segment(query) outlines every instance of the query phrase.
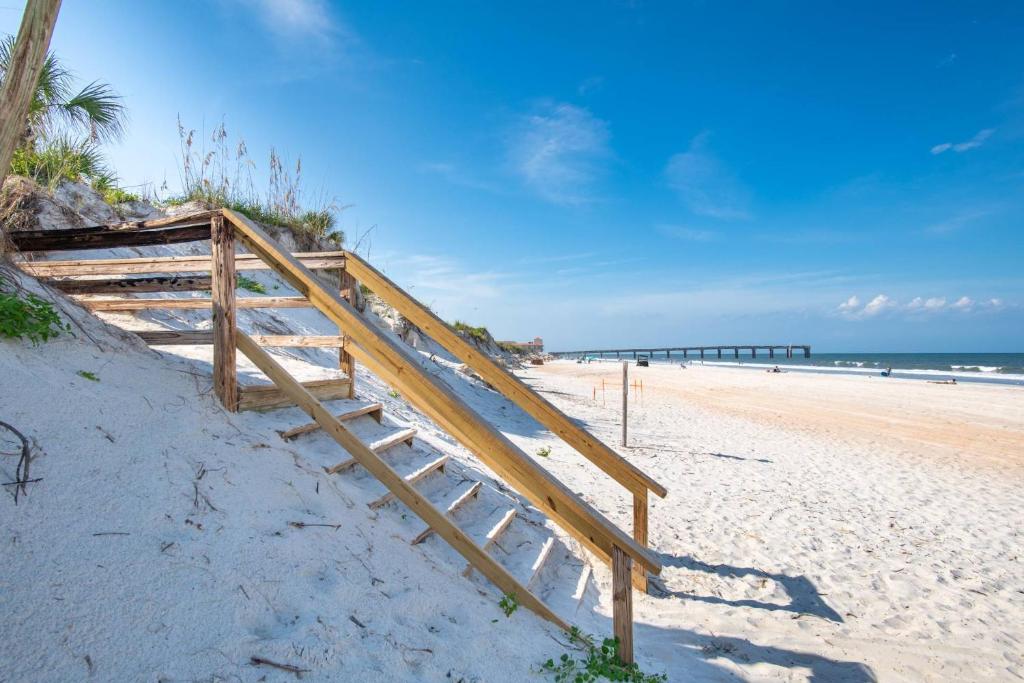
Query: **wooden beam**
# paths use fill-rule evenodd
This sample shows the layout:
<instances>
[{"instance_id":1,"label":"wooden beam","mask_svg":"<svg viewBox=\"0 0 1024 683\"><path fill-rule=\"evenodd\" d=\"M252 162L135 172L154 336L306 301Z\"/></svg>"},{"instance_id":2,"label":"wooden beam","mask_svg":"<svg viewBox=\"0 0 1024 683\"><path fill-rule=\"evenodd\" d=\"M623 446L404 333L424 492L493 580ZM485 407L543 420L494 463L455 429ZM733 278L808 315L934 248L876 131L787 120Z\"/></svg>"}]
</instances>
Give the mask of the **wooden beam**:
<instances>
[{"instance_id":1,"label":"wooden beam","mask_svg":"<svg viewBox=\"0 0 1024 683\"><path fill-rule=\"evenodd\" d=\"M355 398L356 366L356 362L354 356L345 348L339 349L339 367L351 379L351 394L349 398ZM351 305L355 306L355 290L358 284L349 272L345 269L340 271L340 295ZM338 331L343 333L343 329Z\"/></svg>"},{"instance_id":2,"label":"wooden beam","mask_svg":"<svg viewBox=\"0 0 1024 683\"><path fill-rule=\"evenodd\" d=\"M567 631L570 626L525 587L520 584L509 572L461 531L457 526L361 441L327 410L325 406L312 395L269 355L241 332L238 336L239 349L284 391L332 437L343 448L356 459L404 504L503 592L517 594L520 604Z\"/></svg>"},{"instance_id":3,"label":"wooden beam","mask_svg":"<svg viewBox=\"0 0 1024 683\"><path fill-rule=\"evenodd\" d=\"M107 299L76 299L79 304L93 311L104 312L126 312L159 309L188 310L199 310L213 308L213 299L195 298L167 299L160 298L156 299L130 298L117 299L109 298ZM274 308L308 308L313 305L304 297L249 297L235 299L236 308L243 309Z\"/></svg>"},{"instance_id":4,"label":"wooden beam","mask_svg":"<svg viewBox=\"0 0 1024 683\"><path fill-rule=\"evenodd\" d=\"M630 556L616 545L612 553L612 573L613 593L612 597L613 609L613 635L619 640L619 648L618 652L620 661L625 664L630 664L634 662L633 645L633 622L631 578L632 570L632 562Z\"/></svg>"},{"instance_id":5,"label":"wooden beam","mask_svg":"<svg viewBox=\"0 0 1024 683\"><path fill-rule=\"evenodd\" d=\"M471 345L443 321L390 280L355 254L347 252L346 270L392 306L407 319L473 369L483 379L621 484L633 493L648 489L663 497L667 495L666 488L620 456L599 440L575 424L571 419L513 375L497 365L484 353Z\"/></svg>"},{"instance_id":6,"label":"wooden beam","mask_svg":"<svg viewBox=\"0 0 1024 683\"><path fill-rule=\"evenodd\" d=\"M365 415L370 415L380 424L382 417L383 405L380 403L372 403L364 406L335 415L336 419L343 422ZM320 424L315 421L298 426L280 433L281 438L285 440L291 439L299 435L312 432L320 429Z\"/></svg>"},{"instance_id":7,"label":"wooden beam","mask_svg":"<svg viewBox=\"0 0 1024 683\"><path fill-rule=\"evenodd\" d=\"M17 231L8 233L8 238L15 248L21 252L106 249L128 247L176 244L210 239L210 220L201 223L189 225L147 230L121 230L105 228L101 229L89 228L61 230Z\"/></svg>"},{"instance_id":8,"label":"wooden beam","mask_svg":"<svg viewBox=\"0 0 1024 683\"><path fill-rule=\"evenodd\" d=\"M212 279L208 276L154 276L150 277L127 277L96 279L56 279L50 278L42 280L43 283L67 294L149 293L179 291L210 291L212 287Z\"/></svg>"},{"instance_id":9,"label":"wooden beam","mask_svg":"<svg viewBox=\"0 0 1024 683\"><path fill-rule=\"evenodd\" d=\"M211 259L213 263L212 280L213 343L214 349L213 366L214 392L229 412L239 411L240 395L237 379L236 356L237 349L236 302L235 291L236 287L234 227L220 216L214 216L211 220Z\"/></svg>"},{"instance_id":10,"label":"wooden beam","mask_svg":"<svg viewBox=\"0 0 1024 683\"><path fill-rule=\"evenodd\" d=\"M295 405L294 399L290 395L271 385L261 385L257 386L240 386L239 410L270 410ZM317 380L301 382L306 391L320 400L331 400L347 398L348 389L348 378L337 379Z\"/></svg>"},{"instance_id":11,"label":"wooden beam","mask_svg":"<svg viewBox=\"0 0 1024 683\"><path fill-rule=\"evenodd\" d=\"M634 494L633 501L633 537L637 544L643 547L649 547L648 530L648 497L646 491L642 494ZM633 587L646 594L648 587L646 570L637 563L633 568Z\"/></svg>"},{"instance_id":12,"label":"wooden beam","mask_svg":"<svg viewBox=\"0 0 1024 683\"><path fill-rule=\"evenodd\" d=\"M352 342L351 351L358 361L396 389L412 404L473 452L477 457L564 529L605 561L610 562L612 546L617 544L655 575L661 572L661 566L658 560L552 475L538 465L504 435L487 422L440 380L425 370L398 343L369 323L334 291L327 288L307 269L250 220L226 208L224 217L235 225L237 237L249 250L262 256L294 287L307 296L321 312L341 327Z\"/></svg>"},{"instance_id":13,"label":"wooden beam","mask_svg":"<svg viewBox=\"0 0 1024 683\"><path fill-rule=\"evenodd\" d=\"M250 335L260 346L286 348L338 348L344 343L344 338L340 336L261 335ZM213 344L213 332L201 330L157 330L155 331L139 331L133 332L149 345L206 345Z\"/></svg>"},{"instance_id":14,"label":"wooden beam","mask_svg":"<svg viewBox=\"0 0 1024 683\"><path fill-rule=\"evenodd\" d=\"M168 257L30 261L22 259L14 261L22 270L36 277L54 277L131 274L152 274L206 272L212 271L212 262L209 256L173 256ZM293 256L309 269L336 269L345 266L345 252L305 252ZM267 270L272 267L255 254L236 254L236 271Z\"/></svg>"},{"instance_id":15,"label":"wooden beam","mask_svg":"<svg viewBox=\"0 0 1024 683\"><path fill-rule=\"evenodd\" d=\"M27 0L17 37L10 55L7 69L0 87L0 186L9 173L14 152L24 141L29 110L37 89L39 78L46 60L49 45L61 4L61 0ZM0 243L0 254L5 250Z\"/></svg>"}]
</instances>

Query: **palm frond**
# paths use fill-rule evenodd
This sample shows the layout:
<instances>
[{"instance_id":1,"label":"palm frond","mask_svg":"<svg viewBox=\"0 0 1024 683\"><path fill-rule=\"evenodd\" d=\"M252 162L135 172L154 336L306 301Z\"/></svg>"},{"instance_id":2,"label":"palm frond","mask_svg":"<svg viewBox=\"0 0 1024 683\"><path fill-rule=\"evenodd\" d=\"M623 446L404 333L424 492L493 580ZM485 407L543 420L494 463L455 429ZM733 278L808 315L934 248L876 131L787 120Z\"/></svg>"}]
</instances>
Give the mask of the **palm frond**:
<instances>
[{"instance_id":1,"label":"palm frond","mask_svg":"<svg viewBox=\"0 0 1024 683\"><path fill-rule=\"evenodd\" d=\"M67 122L77 124L89 129L91 138L95 140L110 140L119 138L123 133L126 120L126 111L121 99L108 84L95 81L85 87L77 94L56 106L56 110Z\"/></svg>"}]
</instances>

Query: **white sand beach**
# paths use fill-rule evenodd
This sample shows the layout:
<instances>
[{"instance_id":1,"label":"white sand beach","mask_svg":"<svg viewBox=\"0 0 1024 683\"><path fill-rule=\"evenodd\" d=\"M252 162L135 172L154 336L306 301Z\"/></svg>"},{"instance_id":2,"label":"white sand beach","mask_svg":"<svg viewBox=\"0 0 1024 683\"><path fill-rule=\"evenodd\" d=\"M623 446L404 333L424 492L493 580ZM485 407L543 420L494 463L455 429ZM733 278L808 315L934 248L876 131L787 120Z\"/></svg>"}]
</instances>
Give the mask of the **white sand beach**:
<instances>
[{"instance_id":1,"label":"white sand beach","mask_svg":"<svg viewBox=\"0 0 1024 683\"><path fill-rule=\"evenodd\" d=\"M770 680L1003 681L1024 678L1024 569L1021 492L1024 481L1024 391L1016 387L930 384L922 381L793 373L774 374L743 368L656 366L640 368L630 364L630 381L643 381L643 393L631 388L628 458L670 488L669 497L651 501L651 545L660 553L666 567L651 595L636 597L638 650L646 661L672 661L676 680ZM522 372L521 377L607 442L616 444L620 435L621 364L558 361ZM577 491L592 492L605 476L556 444L546 462ZM631 512L629 499L609 481L606 498L587 497L613 520L628 528Z\"/></svg>"}]
</instances>

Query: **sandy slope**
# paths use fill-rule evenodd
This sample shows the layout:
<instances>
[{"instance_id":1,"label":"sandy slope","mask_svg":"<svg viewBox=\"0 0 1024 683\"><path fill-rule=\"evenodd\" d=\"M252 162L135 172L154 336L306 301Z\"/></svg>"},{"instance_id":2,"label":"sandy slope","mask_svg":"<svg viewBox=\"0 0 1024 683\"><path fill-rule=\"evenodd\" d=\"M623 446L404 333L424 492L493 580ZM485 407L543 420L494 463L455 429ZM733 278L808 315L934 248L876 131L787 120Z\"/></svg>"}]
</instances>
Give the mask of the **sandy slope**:
<instances>
[{"instance_id":1,"label":"sandy slope","mask_svg":"<svg viewBox=\"0 0 1024 683\"><path fill-rule=\"evenodd\" d=\"M670 497L652 502L650 538L666 564L660 594L639 599L637 638L651 657L670 659L680 679L730 679L728 672L750 680L1015 680L1024 676L1024 576L1022 487L1024 476L1024 391L1014 387L933 385L915 381L787 373L779 376L745 369L659 367L631 368L631 378L644 380L644 395L632 403L630 459L669 486ZM618 439L621 366L558 362L523 373L528 380L611 444ZM592 491L604 479L565 449L556 447L549 465L581 491ZM617 522L628 525L629 500L608 483L608 495L591 500ZM591 392L603 379L607 387L607 406Z\"/></svg>"}]
</instances>

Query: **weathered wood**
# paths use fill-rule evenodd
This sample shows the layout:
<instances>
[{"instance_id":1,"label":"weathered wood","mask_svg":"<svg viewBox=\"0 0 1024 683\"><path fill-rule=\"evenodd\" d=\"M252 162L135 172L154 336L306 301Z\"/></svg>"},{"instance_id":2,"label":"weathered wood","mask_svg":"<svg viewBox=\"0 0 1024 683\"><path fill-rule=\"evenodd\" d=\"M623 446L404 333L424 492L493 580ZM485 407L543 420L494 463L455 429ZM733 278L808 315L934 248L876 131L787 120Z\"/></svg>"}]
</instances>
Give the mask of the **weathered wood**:
<instances>
[{"instance_id":1,"label":"weathered wood","mask_svg":"<svg viewBox=\"0 0 1024 683\"><path fill-rule=\"evenodd\" d=\"M100 275L210 272L213 267L209 256L173 256L167 257L30 261L22 259L14 262L28 274L38 277L58 277ZM345 265L344 252L308 252L293 254L297 260L309 269L336 269ZM236 254L236 271L268 270L272 267L255 254Z\"/></svg>"},{"instance_id":2,"label":"weathered wood","mask_svg":"<svg viewBox=\"0 0 1024 683\"><path fill-rule=\"evenodd\" d=\"M621 445L626 448L627 445L628 411L628 362L624 361L622 364L622 418Z\"/></svg>"},{"instance_id":3,"label":"weathered wood","mask_svg":"<svg viewBox=\"0 0 1024 683\"><path fill-rule=\"evenodd\" d=\"M199 310L213 308L213 299L193 298L169 299L160 298L154 299L133 298L115 299L87 299L77 299L79 304L93 311L104 312L127 312L157 309L184 310ZM241 309L284 308L308 308L313 305L304 297L249 297L245 298L235 298L235 307Z\"/></svg>"},{"instance_id":4,"label":"weathered wood","mask_svg":"<svg viewBox=\"0 0 1024 683\"><path fill-rule=\"evenodd\" d=\"M633 536L638 545L645 547L649 546L648 531L648 495L644 494L634 494L633 501ZM646 593L648 586L646 570L638 564L634 564L633 571L633 586L640 591Z\"/></svg>"},{"instance_id":5,"label":"weathered wood","mask_svg":"<svg viewBox=\"0 0 1024 683\"><path fill-rule=\"evenodd\" d=\"M46 58L54 27L61 4L61 0L28 0L9 61L8 69L0 86L0 185L9 173L14 152L24 140L29 111ZM0 245L0 253L4 247Z\"/></svg>"},{"instance_id":6,"label":"weathered wood","mask_svg":"<svg viewBox=\"0 0 1024 683\"><path fill-rule=\"evenodd\" d=\"M402 393L404 397L472 451L484 462L558 524L606 562L610 561L611 545L618 544L654 573L660 573L661 565L654 557L548 472L539 466L504 435L484 420L448 387L421 367L398 343L368 323L335 292L326 288L306 269L249 220L229 210L225 210L225 217L236 225L238 237L252 252L262 254L290 284L309 297L320 311L344 329L353 343L351 348L358 361Z\"/></svg>"},{"instance_id":7,"label":"weathered wood","mask_svg":"<svg viewBox=\"0 0 1024 683\"><path fill-rule=\"evenodd\" d=\"M16 231L8 233L8 238L15 248L21 252L108 249L113 248L176 244L210 239L210 221L198 224L147 230L123 230L86 228L82 229L27 231Z\"/></svg>"},{"instance_id":8,"label":"weathered wood","mask_svg":"<svg viewBox=\"0 0 1024 683\"><path fill-rule=\"evenodd\" d=\"M212 278L208 276L155 276L151 277L88 279L43 279L43 283L67 294L151 293L158 292L191 291L210 291L212 287Z\"/></svg>"},{"instance_id":9,"label":"weathered wood","mask_svg":"<svg viewBox=\"0 0 1024 683\"><path fill-rule=\"evenodd\" d=\"M346 348L341 348L339 352L339 368L352 380L350 398L355 398L356 368L356 362L354 357ZM350 304L354 306L356 293L357 283L347 269L340 270L340 295ZM339 329L340 334L345 331Z\"/></svg>"},{"instance_id":10,"label":"weathered wood","mask_svg":"<svg viewBox=\"0 0 1024 683\"><path fill-rule=\"evenodd\" d=\"M250 335L259 346L287 348L332 348L339 347L343 342L343 338L336 336L265 335ZM134 332L147 343L151 345L207 345L213 343L213 332L200 330L185 330L181 331L165 330L157 331L140 331Z\"/></svg>"},{"instance_id":11,"label":"weathered wood","mask_svg":"<svg viewBox=\"0 0 1024 683\"><path fill-rule=\"evenodd\" d=\"M482 482L475 481L458 495L445 509L444 514L449 517L470 499L478 496L479 491L482 487ZM417 545L426 539L435 532L431 527L427 526L414 536L410 543L412 545Z\"/></svg>"},{"instance_id":12,"label":"weathered wood","mask_svg":"<svg viewBox=\"0 0 1024 683\"><path fill-rule=\"evenodd\" d=\"M420 467L415 471L405 476L404 480L412 486L435 471L443 471L450 457L451 456L444 454ZM395 492L390 491L368 504L371 509L376 509L385 505L396 499Z\"/></svg>"},{"instance_id":13,"label":"weathered wood","mask_svg":"<svg viewBox=\"0 0 1024 683\"><path fill-rule=\"evenodd\" d=\"M568 630L569 626L542 601L522 585L503 567L480 548L422 495L361 441L328 411L326 407L312 395L269 355L241 332L238 337L239 349L276 384L289 394L296 404L321 425L325 432L354 457L406 506L492 582L504 593L515 593L522 605L561 628Z\"/></svg>"},{"instance_id":14,"label":"weathered wood","mask_svg":"<svg viewBox=\"0 0 1024 683\"><path fill-rule=\"evenodd\" d=\"M613 635L619 640L619 660L626 665L634 662L633 647L633 620L631 579L632 571L632 561L629 555L615 545L612 552L612 581Z\"/></svg>"},{"instance_id":15,"label":"weathered wood","mask_svg":"<svg viewBox=\"0 0 1024 683\"><path fill-rule=\"evenodd\" d=\"M336 419L343 422L365 415L371 415L379 424L382 419L383 404L379 403L371 403L364 406L335 415ZM280 433L281 439L288 440L300 435L312 432L320 429L320 424L314 421L309 423L298 426ZM258 342L254 337L254 341Z\"/></svg>"},{"instance_id":16,"label":"weathered wood","mask_svg":"<svg viewBox=\"0 0 1024 683\"><path fill-rule=\"evenodd\" d=\"M276 386L240 386L239 410L270 410L294 405L294 401L288 393L280 391ZM348 378L339 379L317 380L302 382L304 389L319 400L333 400L346 398L348 393Z\"/></svg>"},{"instance_id":17,"label":"weathered wood","mask_svg":"<svg viewBox=\"0 0 1024 683\"><path fill-rule=\"evenodd\" d=\"M238 238L249 250L262 256L294 287L309 298L320 311L346 331L347 338L354 342L350 348L358 361L400 392L410 402L468 448L481 460L569 533L606 562L610 562L612 545L618 545L655 575L661 572L661 564L650 552L639 547L633 540L516 446L503 434L487 422L437 378L426 371L398 343L363 319L337 292L327 288L253 222L226 208L224 216L235 225Z\"/></svg>"},{"instance_id":18,"label":"weathered wood","mask_svg":"<svg viewBox=\"0 0 1024 683\"><path fill-rule=\"evenodd\" d=\"M388 435L368 445L373 452L379 455L400 443L404 443L412 448L417 430L413 428L407 428ZM335 465L324 469L329 474L336 474L344 471L358 464L358 461L351 457Z\"/></svg>"},{"instance_id":19,"label":"weathered wood","mask_svg":"<svg viewBox=\"0 0 1024 683\"><path fill-rule=\"evenodd\" d=\"M509 372L500 367L484 353L467 342L442 320L390 280L355 254L347 252L346 270L394 307L397 311L474 370L487 382L621 484L632 492L647 488L663 498L667 493L665 487L627 461L585 430L581 428L558 409Z\"/></svg>"},{"instance_id":20,"label":"weathered wood","mask_svg":"<svg viewBox=\"0 0 1024 683\"><path fill-rule=\"evenodd\" d=\"M212 322L214 346L213 363L213 381L215 394L230 413L239 410L240 394L237 379L236 357L237 349L236 302L235 291L236 287L234 226L219 216L211 218L211 258L213 265L211 282L213 318Z\"/></svg>"}]
</instances>

